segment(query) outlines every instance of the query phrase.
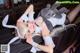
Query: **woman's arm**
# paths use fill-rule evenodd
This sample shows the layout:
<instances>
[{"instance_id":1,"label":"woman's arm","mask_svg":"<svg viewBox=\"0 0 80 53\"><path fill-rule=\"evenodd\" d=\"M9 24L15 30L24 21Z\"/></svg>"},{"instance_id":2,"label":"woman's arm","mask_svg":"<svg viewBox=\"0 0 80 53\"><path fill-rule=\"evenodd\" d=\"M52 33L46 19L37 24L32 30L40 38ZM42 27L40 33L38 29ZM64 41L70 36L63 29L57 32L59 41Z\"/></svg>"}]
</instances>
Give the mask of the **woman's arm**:
<instances>
[{"instance_id":1,"label":"woman's arm","mask_svg":"<svg viewBox=\"0 0 80 53\"><path fill-rule=\"evenodd\" d=\"M70 22L73 22L75 18L80 11L80 4L72 10L68 15L68 18Z\"/></svg>"},{"instance_id":2,"label":"woman's arm","mask_svg":"<svg viewBox=\"0 0 80 53\"><path fill-rule=\"evenodd\" d=\"M26 42L37 48L38 48L43 51L49 53L53 53L53 46L51 45L42 45L35 43L32 39L32 35L30 34L28 34L24 37L26 38Z\"/></svg>"}]
</instances>

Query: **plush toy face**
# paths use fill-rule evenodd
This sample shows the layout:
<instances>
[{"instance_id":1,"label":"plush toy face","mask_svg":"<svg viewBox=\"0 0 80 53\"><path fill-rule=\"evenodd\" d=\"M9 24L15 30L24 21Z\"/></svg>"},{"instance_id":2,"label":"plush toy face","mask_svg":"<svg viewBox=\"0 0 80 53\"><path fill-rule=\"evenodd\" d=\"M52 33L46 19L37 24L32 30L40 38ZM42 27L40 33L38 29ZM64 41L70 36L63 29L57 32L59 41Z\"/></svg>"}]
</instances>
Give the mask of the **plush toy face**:
<instances>
[{"instance_id":1,"label":"plush toy face","mask_svg":"<svg viewBox=\"0 0 80 53\"><path fill-rule=\"evenodd\" d=\"M53 17L52 16L56 13L50 9L49 9L45 15L43 15L47 18Z\"/></svg>"},{"instance_id":2,"label":"plush toy face","mask_svg":"<svg viewBox=\"0 0 80 53\"><path fill-rule=\"evenodd\" d=\"M45 9L41 9L43 10L41 11L39 16L42 16L44 18L49 18L53 16L55 12L54 11L50 9L44 8Z\"/></svg>"}]
</instances>

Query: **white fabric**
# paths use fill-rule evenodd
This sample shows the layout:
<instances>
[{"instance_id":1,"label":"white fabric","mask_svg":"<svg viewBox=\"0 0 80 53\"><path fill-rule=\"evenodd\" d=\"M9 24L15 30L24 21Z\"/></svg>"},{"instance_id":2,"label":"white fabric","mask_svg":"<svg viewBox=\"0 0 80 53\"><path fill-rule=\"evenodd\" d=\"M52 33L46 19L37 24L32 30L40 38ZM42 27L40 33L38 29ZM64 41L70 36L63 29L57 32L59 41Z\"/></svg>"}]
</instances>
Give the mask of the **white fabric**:
<instances>
[{"instance_id":1,"label":"white fabric","mask_svg":"<svg viewBox=\"0 0 80 53\"><path fill-rule=\"evenodd\" d=\"M33 42L32 41L32 46L37 47L39 45L37 43Z\"/></svg>"},{"instance_id":2,"label":"white fabric","mask_svg":"<svg viewBox=\"0 0 80 53\"><path fill-rule=\"evenodd\" d=\"M33 53L36 53L38 51L42 51L38 48L34 47L32 47L30 51Z\"/></svg>"},{"instance_id":3,"label":"white fabric","mask_svg":"<svg viewBox=\"0 0 80 53\"><path fill-rule=\"evenodd\" d=\"M6 15L2 22L2 26L3 24L4 28L7 23L9 18L9 15Z\"/></svg>"},{"instance_id":4,"label":"white fabric","mask_svg":"<svg viewBox=\"0 0 80 53\"><path fill-rule=\"evenodd\" d=\"M30 51L33 53L36 53L37 52L36 47L32 47Z\"/></svg>"},{"instance_id":5,"label":"white fabric","mask_svg":"<svg viewBox=\"0 0 80 53\"><path fill-rule=\"evenodd\" d=\"M32 42L32 46L33 46L30 51L34 53L38 52L37 51L36 46L37 48L38 44L34 42Z\"/></svg>"},{"instance_id":6,"label":"white fabric","mask_svg":"<svg viewBox=\"0 0 80 53\"><path fill-rule=\"evenodd\" d=\"M55 45L52 39L52 37L48 36L44 37L43 38L43 39L45 43L45 45L53 45L51 46L55 47Z\"/></svg>"},{"instance_id":7,"label":"white fabric","mask_svg":"<svg viewBox=\"0 0 80 53\"><path fill-rule=\"evenodd\" d=\"M18 3L18 0L13 0L13 3L16 4Z\"/></svg>"},{"instance_id":8,"label":"white fabric","mask_svg":"<svg viewBox=\"0 0 80 53\"><path fill-rule=\"evenodd\" d=\"M26 0L26 4L28 2L30 2L30 0Z\"/></svg>"},{"instance_id":9,"label":"white fabric","mask_svg":"<svg viewBox=\"0 0 80 53\"><path fill-rule=\"evenodd\" d=\"M59 18L54 18L54 14L53 17L49 18L48 20L50 21L53 26L53 27L57 25L64 25L66 18L66 14L62 13L64 14L60 14L62 15L62 18L58 19Z\"/></svg>"},{"instance_id":10,"label":"white fabric","mask_svg":"<svg viewBox=\"0 0 80 53\"><path fill-rule=\"evenodd\" d=\"M35 32L36 33L40 33L41 32L41 28L37 26L36 25Z\"/></svg>"}]
</instances>

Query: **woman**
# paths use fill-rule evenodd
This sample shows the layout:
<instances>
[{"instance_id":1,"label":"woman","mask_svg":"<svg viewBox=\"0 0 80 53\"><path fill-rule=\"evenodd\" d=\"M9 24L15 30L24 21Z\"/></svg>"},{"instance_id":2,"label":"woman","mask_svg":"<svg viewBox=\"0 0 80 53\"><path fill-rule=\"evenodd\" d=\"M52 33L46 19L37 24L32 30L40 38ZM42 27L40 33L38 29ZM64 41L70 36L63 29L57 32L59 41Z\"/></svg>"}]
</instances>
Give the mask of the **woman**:
<instances>
[{"instance_id":1,"label":"woman","mask_svg":"<svg viewBox=\"0 0 80 53\"><path fill-rule=\"evenodd\" d=\"M54 49L53 49L55 46L54 43L53 43L52 38L49 36L50 35L50 31L47 25L46 25L46 23L43 21L42 17L39 17L38 19L36 19L37 20L37 22L35 21L36 24L37 24L38 26L40 26L41 29L41 34L42 34L43 39L45 43L45 45L41 45L34 42L32 38L32 34L35 30L34 30L34 27L31 28L31 25L28 24L29 28L31 28L31 29L29 29L29 32L26 32L26 33L24 37L25 37L26 41L28 43L37 48L39 48L41 50L48 53L53 53L54 52ZM77 6L69 15L68 18L71 23L74 20L75 17L78 13L80 11L80 5ZM18 27L22 25L22 26L25 26L25 28L26 28L25 24L23 24L23 23L21 24L21 23L20 23L21 21L18 20L17 25ZM21 25L18 24L21 24ZM74 12L76 12L74 13ZM22 24L23 24L23 25ZM24 27L23 28L24 28Z\"/></svg>"},{"instance_id":2,"label":"woman","mask_svg":"<svg viewBox=\"0 0 80 53\"><path fill-rule=\"evenodd\" d=\"M49 33L50 33L49 29L46 26L45 22L43 21L42 17L39 17L37 19L35 19L35 21L29 21L29 22L25 23L25 21L22 18L18 19L18 21L17 21L17 26L19 28L20 32L24 39L25 38L26 40L28 40L27 36L30 34L32 36L33 33L34 33L35 29L36 28L35 25L39 26L41 29L43 29L43 30L41 30L42 31L42 35L44 35L44 37L45 37L50 34ZM51 42L50 44L49 43L46 43L46 41L44 41L46 44L49 44L49 47L54 48L55 45L54 44L51 37L49 36L49 37L46 37L49 38L50 40L47 40ZM27 14L27 13L32 12L28 10L33 10L33 5L30 5L29 7L24 14ZM45 49L40 49L45 51ZM28 29L28 31L26 29ZM47 33L46 35L45 33ZM29 38L31 39L30 37ZM46 39L46 38L43 38ZM44 46L47 47L47 46ZM44 29L44 28L46 28ZM23 33L23 32L25 32ZM43 33L43 32L45 32ZM41 32L40 32L41 33ZM29 40L30 41L30 40ZM31 40L32 41L32 40ZM34 42L33 42L34 43ZM42 47L42 46L41 46ZM47 51L47 50L46 51ZM53 50L52 51L53 51Z\"/></svg>"}]
</instances>

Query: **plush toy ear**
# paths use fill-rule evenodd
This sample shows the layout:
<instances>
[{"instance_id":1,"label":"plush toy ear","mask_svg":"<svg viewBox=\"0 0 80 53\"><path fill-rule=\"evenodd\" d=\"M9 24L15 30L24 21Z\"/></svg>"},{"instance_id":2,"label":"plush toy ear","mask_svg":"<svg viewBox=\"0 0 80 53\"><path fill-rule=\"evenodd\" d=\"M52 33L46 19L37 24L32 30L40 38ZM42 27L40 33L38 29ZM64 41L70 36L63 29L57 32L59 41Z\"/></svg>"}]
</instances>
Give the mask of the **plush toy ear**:
<instances>
[{"instance_id":1,"label":"plush toy ear","mask_svg":"<svg viewBox=\"0 0 80 53\"><path fill-rule=\"evenodd\" d=\"M51 8L51 6L52 5L48 4L47 3L46 8Z\"/></svg>"},{"instance_id":2,"label":"plush toy ear","mask_svg":"<svg viewBox=\"0 0 80 53\"><path fill-rule=\"evenodd\" d=\"M17 29L16 26L11 25L7 25L8 19L9 19L9 15L6 15L2 22L2 25L5 27L9 28L13 28Z\"/></svg>"},{"instance_id":3,"label":"plush toy ear","mask_svg":"<svg viewBox=\"0 0 80 53\"><path fill-rule=\"evenodd\" d=\"M6 15L2 22L2 24L4 27L7 23L9 18L9 15Z\"/></svg>"},{"instance_id":4,"label":"plush toy ear","mask_svg":"<svg viewBox=\"0 0 80 53\"><path fill-rule=\"evenodd\" d=\"M60 9L59 8L59 12L62 13L68 13L69 11L67 8L63 7Z\"/></svg>"},{"instance_id":5,"label":"plush toy ear","mask_svg":"<svg viewBox=\"0 0 80 53\"><path fill-rule=\"evenodd\" d=\"M57 9L57 7L61 6L60 5L59 3L54 3L51 8L52 10Z\"/></svg>"}]
</instances>

